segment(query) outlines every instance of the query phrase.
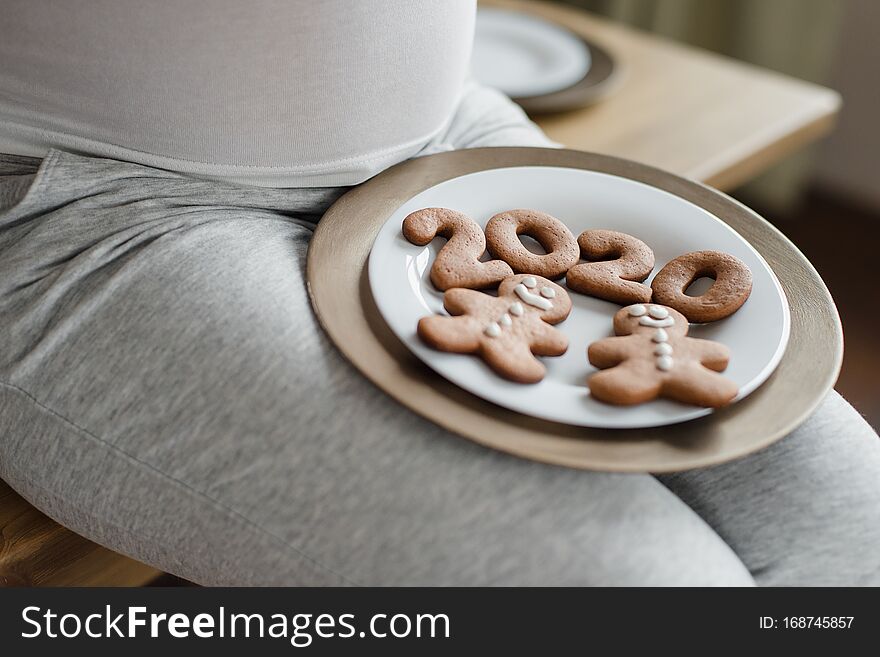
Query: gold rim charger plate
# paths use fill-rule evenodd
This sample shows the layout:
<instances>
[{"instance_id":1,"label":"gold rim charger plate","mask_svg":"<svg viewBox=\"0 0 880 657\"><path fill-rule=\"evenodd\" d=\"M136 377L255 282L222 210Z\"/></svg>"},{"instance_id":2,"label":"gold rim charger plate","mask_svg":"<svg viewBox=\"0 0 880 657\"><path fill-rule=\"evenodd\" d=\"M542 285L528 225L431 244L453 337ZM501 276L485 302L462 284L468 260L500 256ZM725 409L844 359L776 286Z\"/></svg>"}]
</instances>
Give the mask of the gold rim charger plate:
<instances>
[{"instance_id":1,"label":"gold rim charger plate","mask_svg":"<svg viewBox=\"0 0 880 657\"><path fill-rule=\"evenodd\" d=\"M341 197L320 221L309 247L307 273L310 298L320 322L341 352L368 378L399 402L446 429L491 448L533 460L575 468L623 472L671 472L712 465L732 460L772 444L800 424L825 396L837 379L842 359L843 339L838 314L828 291L815 269L785 236L750 209L718 191L667 172L627 160L573 150L511 147L464 150L427 156L396 165ZM376 308L367 279L367 262L376 235L394 211L417 194L444 181L483 170L524 166L562 167L601 172L648 184L699 206L733 228L755 248L773 269L788 299L791 318L790 341L776 370L760 388L731 406L686 423L640 429L616 429L579 427L533 418L482 400L441 377L413 355L390 330Z\"/></svg>"}]
</instances>

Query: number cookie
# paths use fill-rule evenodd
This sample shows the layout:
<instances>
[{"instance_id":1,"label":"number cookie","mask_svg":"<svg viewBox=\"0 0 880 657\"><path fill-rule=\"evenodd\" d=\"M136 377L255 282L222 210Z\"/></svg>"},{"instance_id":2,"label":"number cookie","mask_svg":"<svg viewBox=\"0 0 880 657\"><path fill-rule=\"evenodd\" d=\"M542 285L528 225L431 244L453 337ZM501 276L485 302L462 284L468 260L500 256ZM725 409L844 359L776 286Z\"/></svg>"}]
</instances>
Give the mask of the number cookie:
<instances>
[{"instance_id":1,"label":"number cookie","mask_svg":"<svg viewBox=\"0 0 880 657\"><path fill-rule=\"evenodd\" d=\"M448 240L436 257L430 272L430 278L434 286L443 291L456 287L479 289L493 287L505 278L513 274L510 266L502 260L492 260L481 263L480 258L486 250L486 241L483 231L477 223L462 213L447 208L425 208L409 214L404 220L402 231L407 240L419 246L426 246L438 235Z\"/></svg>"},{"instance_id":2,"label":"number cookie","mask_svg":"<svg viewBox=\"0 0 880 657\"><path fill-rule=\"evenodd\" d=\"M516 209L497 214L491 218L487 224L485 231L489 252L495 257L500 258L509 264L515 273L528 273L542 276L551 279L561 278L579 259L579 249L573 234L562 222L548 214L533 210ZM547 253L543 255L532 254L519 239L520 234L528 235L539 242Z\"/></svg>"},{"instance_id":3,"label":"number cookie","mask_svg":"<svg viewBox=\"0 0 880 657\"><path fill-rule=\"evenodd\" d=\"M654 301L675 308L691 322L702 323L720 320L736 312L749 297L752 286L752 275L746 264L732 255L717 251L698 251L685 254L672 260L659 271L651 283ZM714 278L714 282L710 289L700 296L688 296L685 292L694 281L702 277Z\"/></svg>"},{"instance_id":4,"label":"number cookie","mask_svg":"<svg viewBox=\"0 0 880 657\"><path fill-rule=\"evenodd\" d=\"M566 286L578 292L621 304L651 301L652 289L642 283L650 274L653 269L655 260L653 252L644 242L627 234L610 230L586 230L577 239L582 257L594 262L577 264L567 272Z\"/></svg>"},{"instance_id":5,"label":"number cookie","mask_svg":"<svg viewBox=\"0 0 880 657\"><path fill-rule=\"evenodd\" d=\"M655 304L636 304L621 309L615 314L613 322L616 337L605 338L590 345L587 352L589 363L602 370L589 377L588 384L592 397L607 403L619 405L633 405L663 397L690 404L707 407L720 407L728 404L736 397L738 386L718 373L726 369L729 359L729 349L720 343L687 337L689 325L687 319L673 308Z\"/></svg>"},{"instance_id":6,"label":"number cookie","mask_svg":"<svg viewBox=\"0 0 880 657\"><path fill-rule=\"evenodd\" d=\"M499 287L497 298L475 290L457 288L446 291L443 304L452 317L436 316L422 318L418 325L418 334L423 341L436 349L448 352L479 355L496 373L515 382L534 383L544 378L546 368L535 356L560 356L568 349L568 338L552 326L564 320L571 313L571 300L564 288L541 277L529 275L516 275L505 279Z\"/></svg>"}]
</instances>

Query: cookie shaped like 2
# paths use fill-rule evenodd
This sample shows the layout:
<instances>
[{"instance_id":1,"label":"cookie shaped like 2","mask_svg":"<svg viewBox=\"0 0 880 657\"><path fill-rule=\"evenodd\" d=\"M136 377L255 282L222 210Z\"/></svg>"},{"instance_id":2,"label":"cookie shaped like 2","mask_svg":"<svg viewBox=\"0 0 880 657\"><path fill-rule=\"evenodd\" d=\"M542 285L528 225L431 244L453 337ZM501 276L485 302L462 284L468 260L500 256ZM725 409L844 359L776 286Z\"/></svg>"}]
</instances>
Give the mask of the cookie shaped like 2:
<instances>
[{"instance_id":1,"label":"cookie shaped like 2","mask_svg":"<svg viewBox=\"0 0 880 657\"><path fill-rule=\"evenodd\" d=\"M577 241L582 255L592 261L573 266L567 273L566 284L572 290L620 304L651 301L652 289L642 283L652 272L655 261L653 251L642 241L630 235L612 230L593 229L582 232Z\"/></svg>"},{"instance_id":2,"label":"cookie shaped like 2","mask_svg":"<svg viewBox=\"0 0 880 657\"><path fill-rule=\"evenodd\" d=\"M515 382L534 383L543 379L547 368L535 356L561 356L568 348L568 339L562 332L552 326L567 318L571 310L571 300L564 288L542 277L529 275L516 275L507 278L500 284L497 297L469 289L457 288L449 290L444 294L444 306L452 317L434 316L422 318L418 325L418 334L423 341L438 350L466 354L477 354L498 374Z\"/></svg>"},{"instance_id":3,"label":"cookie shaped like 2","mask_svg":"<svg viewBox=\"0 0 880 657\"><path fill-rule=\"evenodd\" d=\"M619 405L634 405L661 397L705 407L719 407L729 404L738 392L737 384L717 373L726 369L729 359L729 349L720 343L687 337L689 326L687 319L675 309L656 304L635 304L619 310L614 317L614 329L617 337L606 338L593 343L588 348L588 361L601 370L588 378L588 385L593 397L607 403Z\"/></svg>"},{"instance_id":4,"label":"cookie shaped like 2","mask_svg":"<svg viewBox=\"0 0 880 657\"><path fill-rule=\"evenodd\" d=\"M493 287L506 277L513 274L511 267L501 259L481 263L480 258L486 250L486 239L480 226L464 214L447 208L426 208L411 213L404 219L402 230L407 240L419 246L426 246L437 236L446 237L448 241L437 255L430 272L431 283L441 291L456 287L462 287L479 289Z\"/></svg>"}]
</instances>

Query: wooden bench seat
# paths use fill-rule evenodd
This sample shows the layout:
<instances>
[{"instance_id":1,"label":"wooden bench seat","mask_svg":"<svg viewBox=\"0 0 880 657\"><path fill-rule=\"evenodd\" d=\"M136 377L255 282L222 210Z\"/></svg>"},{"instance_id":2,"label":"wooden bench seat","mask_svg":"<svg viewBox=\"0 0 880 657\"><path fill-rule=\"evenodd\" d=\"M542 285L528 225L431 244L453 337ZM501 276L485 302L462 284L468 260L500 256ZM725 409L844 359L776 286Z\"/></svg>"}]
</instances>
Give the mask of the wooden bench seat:
<instances>
[{"instance_id":1,"label":"wooden bench seat","mask_svg":"<svg viewBox=\"0 0 880 657\"><path fill-rule=\"evenodd\" d=\"M98 545L66 529L43 514L18 495L4 482L0 480L0 586L141 586L154 580L161 572Z\"/></svg>"}]
</instances>

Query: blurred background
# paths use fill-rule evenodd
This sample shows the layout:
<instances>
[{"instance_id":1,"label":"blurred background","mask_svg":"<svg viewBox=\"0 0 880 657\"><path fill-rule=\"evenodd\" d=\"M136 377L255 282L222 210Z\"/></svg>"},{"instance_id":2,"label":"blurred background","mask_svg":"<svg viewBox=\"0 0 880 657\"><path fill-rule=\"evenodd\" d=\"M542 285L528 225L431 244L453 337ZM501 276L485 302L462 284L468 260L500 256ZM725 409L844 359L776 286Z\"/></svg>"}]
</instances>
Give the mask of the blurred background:
<instances>
[{"instance_id":1,"label":"blurred background","mask_svg":"<svg viewBox=\"0 0 880 657\"><path fill-rule=\"evenodd\" d=\"M823 139L784 158L745 184L726 191L762 214L784 233L805 253L826 281L838 305L844 326L846 358L837 387L876 428L880 428L880 348L875 341L880 297L873 285L873 268L880 260L880 134L877 124L880 109L880 0L533 0L538 4L566 4L625 25L834 89L842 95L843 103L835 129Z\"/></svg>"},{"instance_id":2,"label":"blurred background","mask_svg":"<svg viewBox=\"0 0 880 657\"><path fill-rule=\"evenodd\" d=\"M818 144L783 161L731 194L762 213L787 235L813 262L834 295L844 324L845 344L844 366L837 387L867 418L876 429L880 429L880 348L878 330L880 319L880 295L874 286L872 268L880 262L880 30L880 0L564 0L585 9L655 33L833 88L842 94L843 104L835 130Z\"/></svg>"}]
</instances>

